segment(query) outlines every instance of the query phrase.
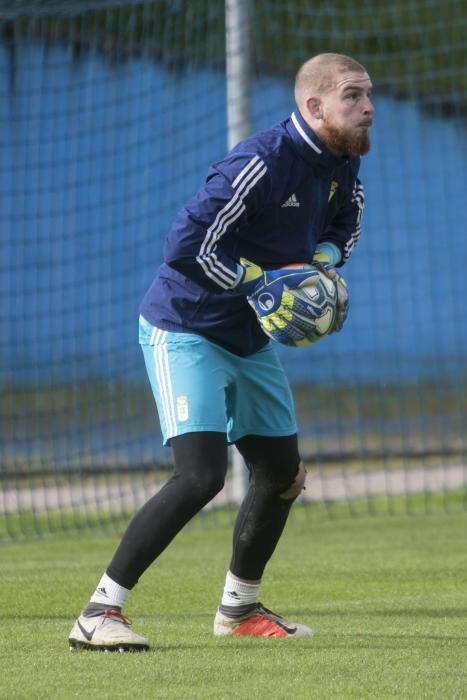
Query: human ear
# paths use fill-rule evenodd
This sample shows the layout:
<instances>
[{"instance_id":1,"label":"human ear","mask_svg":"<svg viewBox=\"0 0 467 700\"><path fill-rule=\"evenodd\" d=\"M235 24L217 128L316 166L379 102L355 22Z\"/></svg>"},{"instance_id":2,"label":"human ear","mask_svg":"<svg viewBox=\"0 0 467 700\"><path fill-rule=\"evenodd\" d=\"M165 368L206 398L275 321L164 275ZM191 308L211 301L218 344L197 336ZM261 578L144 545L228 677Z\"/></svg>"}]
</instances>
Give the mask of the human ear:
<instances>
[{"instance_id":1,"label":"human ear","mask_svg":"<svg viewBox=\"0 0 467 700\"><path fill-rule=\"evenodd\" d=\"M317 119L322 119L322 103L319 97L314 96L310 97L306 100L306 107L308 112L312 118Z\"/></svg>"}]
</instances>

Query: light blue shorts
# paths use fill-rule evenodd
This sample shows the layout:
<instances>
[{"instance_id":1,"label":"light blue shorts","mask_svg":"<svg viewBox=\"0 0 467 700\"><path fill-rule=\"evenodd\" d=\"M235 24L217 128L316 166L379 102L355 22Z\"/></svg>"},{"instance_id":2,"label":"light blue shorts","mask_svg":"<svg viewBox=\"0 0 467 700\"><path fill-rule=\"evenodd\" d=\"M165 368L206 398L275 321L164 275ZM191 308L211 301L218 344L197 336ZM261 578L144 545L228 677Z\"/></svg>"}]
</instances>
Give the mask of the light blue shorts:
<instances>
[{"instance_id":1,"label":"light blue shorts","mask_svg":"<svg viewBox=\"0 0 467 700\"><path fill-rule=\"evenodd\" d=\"M228 442L233 443L245 435L278 436L293 435L297 430L293 400L288 381L278 358L271 345L248 357L239 357L195 334L164 331L156 328L140 316L139 341L141 345L150 382L157 406L164 444L168 444L173 437L190 432L210 431L226 433Z\"/></svg>"}]
</instances>

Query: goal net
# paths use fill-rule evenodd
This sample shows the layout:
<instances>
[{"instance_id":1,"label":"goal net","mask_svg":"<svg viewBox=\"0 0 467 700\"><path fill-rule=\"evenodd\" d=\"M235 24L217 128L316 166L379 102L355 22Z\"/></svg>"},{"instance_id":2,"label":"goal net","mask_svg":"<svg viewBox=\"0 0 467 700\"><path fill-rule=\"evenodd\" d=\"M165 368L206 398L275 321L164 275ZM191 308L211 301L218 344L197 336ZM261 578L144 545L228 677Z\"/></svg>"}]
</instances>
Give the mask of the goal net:
<instances>
[{"instance_id":1,"label":"goal net","mask_svg":"<svg viewBox=\"0 0 467 700\"><path fill-rule=\"evenodd\" d=\"M362 1L248 0L181 0L70 2L0 1L0 120L0 179L2 186L0 253L0 539L94 526L117 530L165 479L171 468L171 451L162 447L158 421L137 339L138 305L162 258L164 237L179 208L202 182L209 164L223 156L232 137L232 113L241 115L240 133L268 127L292 112L294 72L307 57L325 50L351 54L367 67L375 85L373 147L361 167L367 202L361 241L345 273L351 296L351 313L343 331L306 350L279 349L296 398L301 450L308 468L308 486L300 512L333 514L465 507L466 493L467 277L464 270L467 259L467 70L467 5L459 0L434 3L429 0ZM231 482L199 520L208 524L225 513L217 510L239 498ZM239 51L242 92L227 89L226 73L234 50ZM226 45L226 11L241 10L233 15L238 42Z\"/></svg>"}]
</instances>

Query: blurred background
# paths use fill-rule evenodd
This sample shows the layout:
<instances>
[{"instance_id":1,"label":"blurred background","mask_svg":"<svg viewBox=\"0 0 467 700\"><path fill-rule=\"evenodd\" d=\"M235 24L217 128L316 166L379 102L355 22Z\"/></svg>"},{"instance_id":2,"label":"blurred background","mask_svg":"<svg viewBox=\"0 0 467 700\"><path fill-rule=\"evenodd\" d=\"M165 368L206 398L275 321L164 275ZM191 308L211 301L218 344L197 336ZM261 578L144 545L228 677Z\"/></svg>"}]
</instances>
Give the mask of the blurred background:
<instances>
[{"instance_id":1,"label":"blurred background","mask_svg":"<svg viewBox=\"0 0 467 700\"><path fill-rule=\"evenodd\" d=\"M461 0L434 3L430 0L311 0L169 0L79 2L0 1L0 186L0 539L7 540L64 530L73 534L88 526L120 530L126 519L165 479L172 460L170 450L162 447L158 421L137 338L138 306L162 258L164 237L181 205L203 182L208 166L243 136L290 116L295 72L308 57L323 51L347 52L365 65L374 83L375 118L371 152L363 159L361 173L367 199L361 240L345 272L351 294L351 311L343 331L308 349L278 348L296 396L302 450L310 476L303 510L306 516L442 509L447 512L467 506L466 409L467 363L467 279L467 5ZM198 519L207 526L240 498L245 479L233 469L227 488Z\"/></svg>"}]
</instances>

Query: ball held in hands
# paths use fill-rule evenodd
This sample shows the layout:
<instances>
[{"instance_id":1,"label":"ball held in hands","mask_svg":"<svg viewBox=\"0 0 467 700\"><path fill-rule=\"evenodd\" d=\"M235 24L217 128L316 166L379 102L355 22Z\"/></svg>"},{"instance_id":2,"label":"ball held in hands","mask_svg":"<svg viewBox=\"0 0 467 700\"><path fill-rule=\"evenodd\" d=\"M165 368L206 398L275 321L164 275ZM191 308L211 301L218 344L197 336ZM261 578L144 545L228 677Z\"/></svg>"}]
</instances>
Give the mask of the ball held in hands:
<instances>
[{"instance_id":1,"label":"ball held in hands","mask_svg":"<svg viewBox=\"0 0 467 700\"><path fill-rule=\"evenodd\" d=\"M303 347L316 342L326 335L332 327L335 320L337 296L336 286L323 272L312 265L304 264L289 265L275 270L265 270L243 258L241 264L245 271L243 277L238 286L239 291L243 291L256 314L263 331L276 342L294 347Z\"/></svg>"}]
</instances>

